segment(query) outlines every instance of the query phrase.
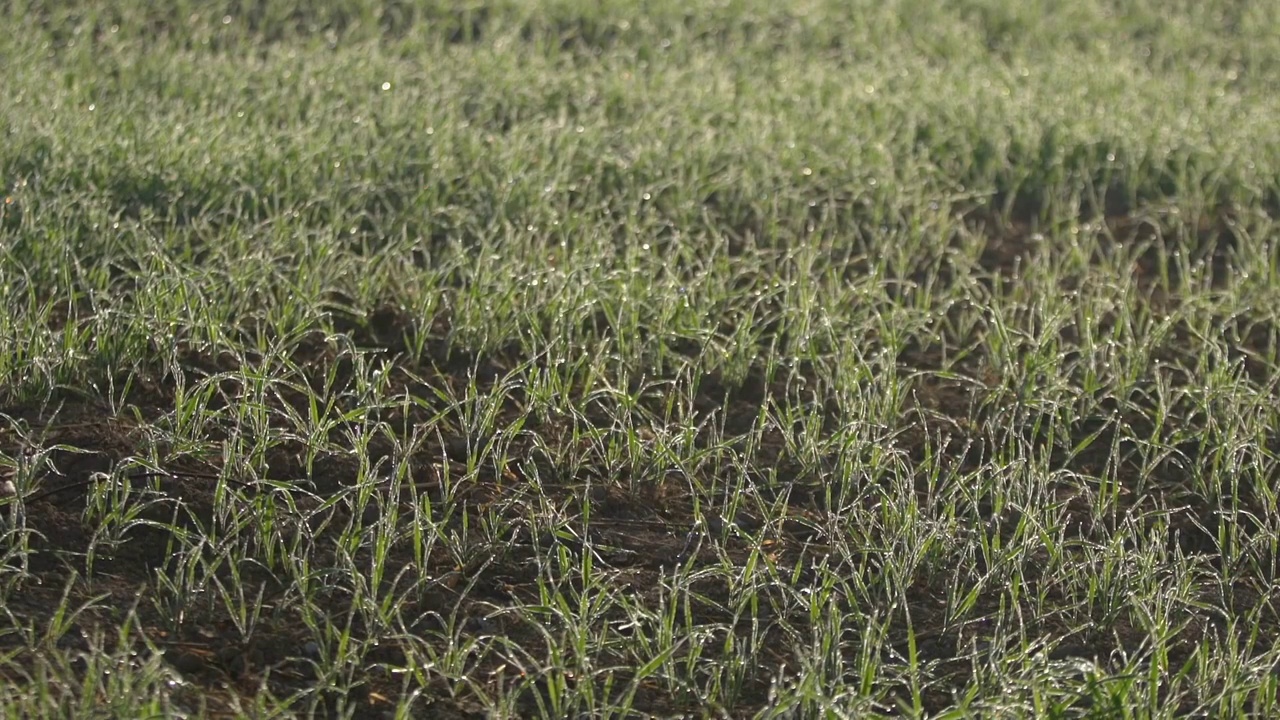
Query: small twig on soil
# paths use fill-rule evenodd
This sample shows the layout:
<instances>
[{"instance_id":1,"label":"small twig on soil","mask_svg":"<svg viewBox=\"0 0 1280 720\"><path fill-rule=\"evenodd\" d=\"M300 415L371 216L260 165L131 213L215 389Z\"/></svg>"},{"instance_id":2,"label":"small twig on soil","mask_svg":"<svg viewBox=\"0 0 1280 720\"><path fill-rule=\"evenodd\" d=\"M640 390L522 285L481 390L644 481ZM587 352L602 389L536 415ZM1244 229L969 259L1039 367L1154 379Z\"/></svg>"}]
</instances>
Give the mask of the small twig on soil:
<instances>
[{"instance_id":1,"label":"small twig on soil","mask_svg":"<svg viewBox=\"0 0 1280 720\"><path fill-rule=\"evenodd\" d=\"M158 477L173 479L184 478L216 480L221 478L218 474L208 473L186 472L150 471L126 474L124 477L131 480ZM65 484L58 487L26 495L22 500L27 503L36 501L65 491L84 487L90 485L95 479L95 475L90 475L88 478ZM226 478L226 481L247 489L251 485L238 480Z\"/></svg>"}]
</instances>

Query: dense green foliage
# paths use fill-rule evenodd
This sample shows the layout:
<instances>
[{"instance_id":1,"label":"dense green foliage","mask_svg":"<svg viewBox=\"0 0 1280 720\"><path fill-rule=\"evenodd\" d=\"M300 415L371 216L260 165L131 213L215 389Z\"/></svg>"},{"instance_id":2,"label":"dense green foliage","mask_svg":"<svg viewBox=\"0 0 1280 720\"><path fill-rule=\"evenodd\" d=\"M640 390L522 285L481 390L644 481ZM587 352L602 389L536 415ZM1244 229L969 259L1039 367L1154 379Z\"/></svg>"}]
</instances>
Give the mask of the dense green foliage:
<instances>
[{"instance_id":1,"label":"dense green foliage","mask_svg":"<svg viewBox=\"0 0 1280 720\"><path fill-rule=\"evenodd\" d=\"M1280 116L1280 4L1223 0L872 0L147 2L0 2L0 235L0 470L13 486L0 501L0 707L8 717L165 715L495 717L1166 717L1277 714L1280 405L1276 402Z\"/></svg>"}]
</instances>

